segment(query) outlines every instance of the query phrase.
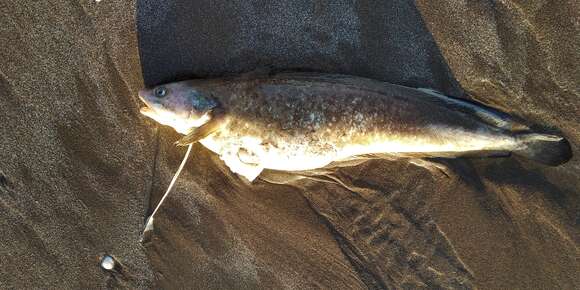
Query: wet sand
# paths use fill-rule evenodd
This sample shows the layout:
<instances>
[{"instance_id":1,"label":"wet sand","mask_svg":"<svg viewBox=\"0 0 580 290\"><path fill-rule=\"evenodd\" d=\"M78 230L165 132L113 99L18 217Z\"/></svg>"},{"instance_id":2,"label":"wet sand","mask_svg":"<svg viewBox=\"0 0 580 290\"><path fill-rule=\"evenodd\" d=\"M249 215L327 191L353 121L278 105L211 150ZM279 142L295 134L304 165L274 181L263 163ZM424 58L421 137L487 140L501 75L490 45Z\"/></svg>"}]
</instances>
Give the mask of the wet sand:
<instances>
[{"instance_id":1,"label":"wet sand","mask_svg":"<svg viewBox=\"0 0 580 290\"><path fill-rule=\"evenodd\" d=\"M537 127L548 131L557 128L570 140L575 154L580 143L579 117L580 43L578 4L530 4L507 1L468 3L420 1L415 4L360 2L308 6L300 1L290 4L280 1L252 5L245 0L212 5L213 1L169 1L154 5L155 1L52 1L34 4L12 0L0 2L0 101L0 279L1 289L59 288L66 289L120 288L261 289L414 289L418 288L485 289L580 289L578 241L580 166L577 156L564 166L549 168L514 158L444 161L453 173L449 177L400 161L379 160L336 170L330 175L277 186L259 178L251 187L229 171L217 157L198 144L174 190L159 214L151 241L142 245L139 240L145 217L167 186L185 151L172 145L179 136L169 128L158 126L139 114L136 93L140 87L180 78L215 76L242 72L266 65L276 70L302 70L349 73L416 87L432 87L454 96L472 97L531 121ZM122 264L116 273L100 269L99 259L108 253ZM285 174L268 172L266 178L279 178Z\"/></svg>"}]
</instances>

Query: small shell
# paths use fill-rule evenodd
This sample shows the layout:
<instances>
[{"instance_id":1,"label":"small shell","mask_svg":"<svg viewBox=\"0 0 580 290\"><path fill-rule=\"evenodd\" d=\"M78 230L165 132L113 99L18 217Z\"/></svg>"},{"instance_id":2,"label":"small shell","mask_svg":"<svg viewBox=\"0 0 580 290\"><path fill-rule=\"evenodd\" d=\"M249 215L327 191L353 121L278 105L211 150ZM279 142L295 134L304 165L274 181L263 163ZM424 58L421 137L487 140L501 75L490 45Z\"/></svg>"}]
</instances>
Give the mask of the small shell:
<instances>
[{"instance_id":1,"label":"small shell","mask_svg":"<svg viewBox=\"0 0 580 290\"><path fill-rule=\"evenodd\" d=\"M108 255L106 255L101 259L100 266L105 270L110 271L114 269L116 265L116 262L114 258Z\"/></svg>"}]
</instances>

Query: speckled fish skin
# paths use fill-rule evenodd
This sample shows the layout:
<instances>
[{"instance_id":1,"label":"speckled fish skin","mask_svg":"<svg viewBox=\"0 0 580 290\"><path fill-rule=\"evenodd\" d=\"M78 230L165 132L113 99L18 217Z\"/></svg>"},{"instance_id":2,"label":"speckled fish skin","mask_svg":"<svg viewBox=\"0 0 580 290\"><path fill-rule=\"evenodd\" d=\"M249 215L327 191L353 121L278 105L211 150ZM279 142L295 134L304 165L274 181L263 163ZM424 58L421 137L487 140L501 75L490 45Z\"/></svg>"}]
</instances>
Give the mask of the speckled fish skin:
<instances>
[{"instance_id":1,"label":"speckled fish skin","mask_svg":"<svg viewBox=\"0 0 580 290\"><path fill-rule=\"evenodd\" d=\"M331 162L362 154L385 153L400 155L447 157L470 155L482 156L507 154L522 147L522 142L511 129L522 126L487 109L470 107L474 114L470 114L469 110L458 110L443 98L438 98L420 90L352 76L315 74L281 74L272 76L253 78L237 78L213 80L193 80L164 85L177 103L184 104L183 99L191 97L188 91L194 91L194 96L215 100L225 112L224 123L217 132L200 141L204 145L221 156L230 167L255 167L258 174L264 168L283 170L306 170L322 167ZM513 127L499 127L477 116L479 110L499 120ZM142 98L147 102L148 94L144 91ZM236 159L237 165L231 164ZM199 116L200 112L191 115Z\"/></svg>"}]
</instances>

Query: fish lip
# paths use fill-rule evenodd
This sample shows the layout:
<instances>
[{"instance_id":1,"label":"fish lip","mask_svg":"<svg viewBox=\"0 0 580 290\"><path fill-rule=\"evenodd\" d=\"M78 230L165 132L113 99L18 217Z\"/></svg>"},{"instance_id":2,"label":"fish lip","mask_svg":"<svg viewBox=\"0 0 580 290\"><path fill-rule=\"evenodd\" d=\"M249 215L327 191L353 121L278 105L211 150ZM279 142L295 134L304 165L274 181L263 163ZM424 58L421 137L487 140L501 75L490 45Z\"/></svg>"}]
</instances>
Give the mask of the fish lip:
<instances>
[{"instance_id":1,"label":"fish lip","mask_svg":"<svg viewBox=\"0 0 580 290\"><path fill-rule=\"evenodd\" d=\"M143 97L139 96L139 99L143 102L145 106L152 108L152 107Z\"/></svg>"},{"instance_id":2,"label":"fish lip","mask_svg":"<svg viewBox=\"0 0 580 290\"><path fill-rule=\"evenodd\" d=\"M138 97L142 102L147 103L144 98L143 96L144 94L144 90L139 90L138 93Z\"/></svg>"},{"instance_id":3,"label":"fish lip","mask_svg":"<svg viewBox=\"0 0 580 290\"><path fill-rule=\"evenodd\" d=\"M143 97L145 90L139 90L138 94L138 98L143 102L145 106L151 109L153 109L152 105Z\"/></svg>"}]
</instances>

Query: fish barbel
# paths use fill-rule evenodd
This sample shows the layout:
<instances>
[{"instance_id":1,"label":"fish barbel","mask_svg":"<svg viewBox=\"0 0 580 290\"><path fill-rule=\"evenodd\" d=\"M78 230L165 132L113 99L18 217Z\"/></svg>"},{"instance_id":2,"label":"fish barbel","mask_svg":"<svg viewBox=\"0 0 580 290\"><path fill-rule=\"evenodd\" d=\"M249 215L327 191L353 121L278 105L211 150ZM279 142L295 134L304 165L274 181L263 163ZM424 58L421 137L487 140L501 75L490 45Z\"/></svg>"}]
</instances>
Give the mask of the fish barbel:
<instances>
[{"instance_id":1,"label":"fish barbel","mask_svg":"<svg viewBox=\"0 0 580 290\"><path fill-rule=\"evenodd\" d=\"M572 155L569 143L561 136L535 133L506 114L474 102L448 97L432 90L411 88L354 76L302 73L288 73L253 78L243 77L220 79L200 79L171 83L140 91L140 99L146 104L141 113L185 135L178 143L182 145L199 142L220 156L230 169L252 181L265 169L296 171L320 168L333 162L370 154L388 154L398 156L432 157L493 156L508 156L512 153L549 165L558 165L570 159Z\"/></svg>"}]
</instances>

